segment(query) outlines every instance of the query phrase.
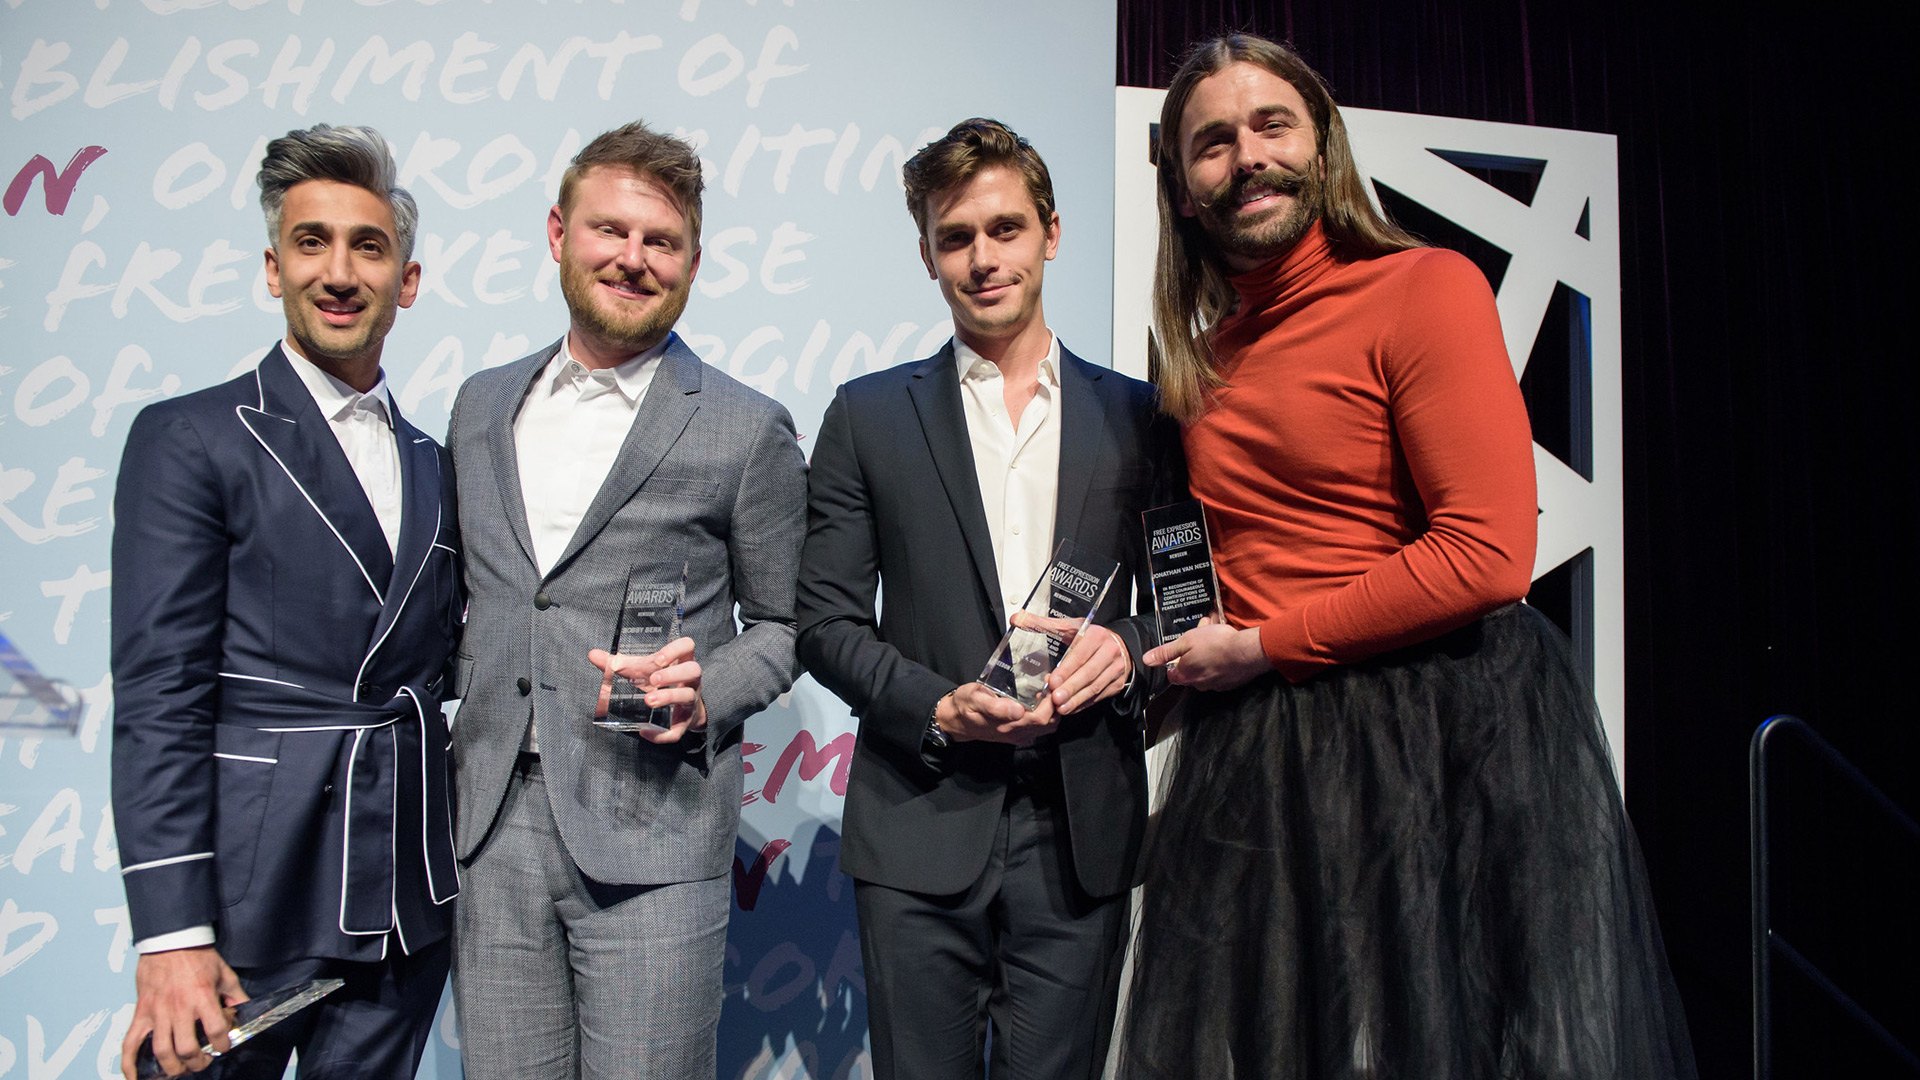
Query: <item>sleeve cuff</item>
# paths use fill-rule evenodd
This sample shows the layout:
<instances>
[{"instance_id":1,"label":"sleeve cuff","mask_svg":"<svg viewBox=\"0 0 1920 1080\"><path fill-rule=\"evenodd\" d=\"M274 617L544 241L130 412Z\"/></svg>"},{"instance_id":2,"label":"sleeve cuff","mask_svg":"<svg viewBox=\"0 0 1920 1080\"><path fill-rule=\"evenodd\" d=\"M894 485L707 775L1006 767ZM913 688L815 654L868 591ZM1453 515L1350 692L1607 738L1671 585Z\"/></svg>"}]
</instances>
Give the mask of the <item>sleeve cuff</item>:
<instances>
[{"instance_id":1,"label":"sleeve cuff","mask_svg":"<svg viewBox=\"0 0 1920 1080\"><path fill-rule=\"evenodd\" d=\"M1333 664L1332 660L1319 654L1307 627L1304 608L1296 608L1283 613L1259 626L1260 644L1268 663L1290 682L1301 682Z\"/></svg>"},{"instance_id":2,"label":"sleeve cuff","mask_svg":"<svg viewBox=\"0 0 1920 1080\"><path fill-rule=\"evenodd\" d=\"M214 929L211 925L190 927L140 940L133 946L138 954L146 954L213 945L216 939Z\"/></svg>"}]
</instances>

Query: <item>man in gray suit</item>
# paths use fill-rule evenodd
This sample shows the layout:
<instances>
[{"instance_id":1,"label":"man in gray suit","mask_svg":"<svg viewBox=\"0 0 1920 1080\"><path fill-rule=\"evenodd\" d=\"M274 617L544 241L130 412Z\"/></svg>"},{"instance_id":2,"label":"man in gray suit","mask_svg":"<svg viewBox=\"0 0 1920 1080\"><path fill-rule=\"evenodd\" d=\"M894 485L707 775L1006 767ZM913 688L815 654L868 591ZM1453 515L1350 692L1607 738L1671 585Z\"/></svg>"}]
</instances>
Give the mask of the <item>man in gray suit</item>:
<instances>
[{"instance_id":1,"label":"man in gray suit","mask_svg":"<svg viewBox=\"0 0 1920 1080\"><path fill-rule=\"evenodd\" d=\"M467 1077L689 1077L714 1075L732 851L742 796L741 723L789 687L794 677L794 585L805 512L805 466L787 410L702 363L673 332L698 268L702 186L699 161L688 144L633 123L597 137L572 161L547 225L572 323L563 339L520 361L473 376L457 396L448 440L455 464L470 607L455 672L462 703L454 728L457 853L466 867L456 930L456 988ZM629 582L679 582L685 570L684 635L649 656L608 658ZM625 734L594 726L607 665L632 680L669 723Z\"/></svg>"}]
</instances>

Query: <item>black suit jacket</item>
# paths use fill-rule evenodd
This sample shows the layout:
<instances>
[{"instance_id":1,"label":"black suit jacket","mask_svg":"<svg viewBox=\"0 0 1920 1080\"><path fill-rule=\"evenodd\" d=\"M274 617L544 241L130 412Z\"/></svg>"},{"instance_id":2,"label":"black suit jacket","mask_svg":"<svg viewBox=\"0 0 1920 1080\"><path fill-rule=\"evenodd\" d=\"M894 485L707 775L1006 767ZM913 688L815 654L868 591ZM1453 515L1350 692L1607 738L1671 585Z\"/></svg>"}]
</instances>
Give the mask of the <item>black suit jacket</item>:
<instances>
[{"instance_id":1,"label":"black suit jacket","mask_svg":"<svg viewBox=\"0 0 1920 1080\"><path fill-rule=\"evenodd\" d=\"M956 742L944 752L922 753L930 711L944 694L976 676L1008 625L963 411L952 343L932 357L859 378L840 387L824 418L811 460L808 525L799 580L799 655L817 680L849 704L860 721L845 810L841 866L857 879L918 892L947 895L967 888L984 870L1011 772L1013 747L985 742ZM1177 427L1156 412L1151 386L1075 357L1061 349L1061 436L1055 536L1103 551L1126 569L1094 617L1120 634L1138 663L1146 621L1129 619L1134 583L1148 596L1140 513L1185 484ZM1095 896L1114 895L1133 884L1145 819L1146 781L1138 718L1147 680L1141 672L1133 692L1063 719L1054 738L1065 788L1074 867L1081 886Z\"/></svg>"},{"instance_id":2,"label":"black suit jacket","mask_svg":"<svg viewBox=\"0 0 1920 1080\"><path fill-rule=\"evenodd\" d=\"M395 931L408 952L445 936L457 890L448 807L448 732L439 707L462 612L451 468L441 447L397 414L394 419L403 493L402 524L394 553L327 420L278 347L255 370L225 384L149 406L133 422L116 487L112 594L113 806L134 939L212 923L221 954L238 967L316 957L382 959Z\"/></svg>"}]
</instances>

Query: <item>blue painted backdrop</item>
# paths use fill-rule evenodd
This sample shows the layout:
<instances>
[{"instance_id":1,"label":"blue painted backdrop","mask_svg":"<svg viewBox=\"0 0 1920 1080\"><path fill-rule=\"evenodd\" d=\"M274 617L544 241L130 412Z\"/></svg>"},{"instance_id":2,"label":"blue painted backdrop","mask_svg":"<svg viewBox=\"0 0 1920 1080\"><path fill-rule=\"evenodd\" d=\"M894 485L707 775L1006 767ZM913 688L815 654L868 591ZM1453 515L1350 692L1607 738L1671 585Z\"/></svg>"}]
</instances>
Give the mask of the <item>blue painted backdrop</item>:
<instances>
[{"instance_id":1,"label":"blue painted backdrop","mask_svg":"<svg viewBox=\"0 0 1920 1080\"><path fill-rule=\"evenodd\" d=\"M708 173L704 265L681 331L706 360L788 403L802 433L812 432L838 381L930 352L947 334L944 307L920 265L897 174L910 151L966 115L996 115L1032 138L1053 167L1064 224L1063 256L1049 269L1049 310L1063 339L1086 356L1106 355L1110 320L1114 16L1110 5L918 0L3 0L0 16L0 486L0 630L40 671L80 689L87 701L76 736L40 736L0 729L0 1078L111 1077L132 1004L131 956L106 782L111 698L106 662L111 494L126 429L142 403L212 384L256 360L283 325L260 274L264 234L252 180L266 138L313 122L374 123L388 136L422 210L423 295L390 336L387 375L414 422L439 433L461 379L557 338L566 316L541 230L561 169L586 138L635 117L681 131L700 148ZM721 1037L722 1077L862 1076L866 1029L849 885L836 864L851 721L841 703L808 681L752 724ZM457 1077L457 1021L444 1014L422 1075Z\"/></svg>"}]
</instances>

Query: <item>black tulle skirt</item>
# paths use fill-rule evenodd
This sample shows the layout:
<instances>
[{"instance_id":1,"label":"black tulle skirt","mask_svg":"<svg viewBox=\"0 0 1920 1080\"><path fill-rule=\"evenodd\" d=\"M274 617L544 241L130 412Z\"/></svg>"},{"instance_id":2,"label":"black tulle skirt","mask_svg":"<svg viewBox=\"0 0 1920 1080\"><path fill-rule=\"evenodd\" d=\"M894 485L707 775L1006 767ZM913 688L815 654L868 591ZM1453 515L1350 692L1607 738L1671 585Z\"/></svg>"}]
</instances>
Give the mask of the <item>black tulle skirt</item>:
<instances>
[{"instance_id":1,"label":"black tulle skirt","mask_svg":"<svg viewBox=\"0 0 1920 1080\"><path fill-rule=\"evenodd\" d=\"M1574 674L1566 639L1531 607L1511 606L1438 640L1293 685L1275 676L1190 702L1149 860L1122 1050L1122 1077L1479 1080L1494 1078L1694 1078L1688 1033L1593 700Z\"/></svg>"}]
</instances>

